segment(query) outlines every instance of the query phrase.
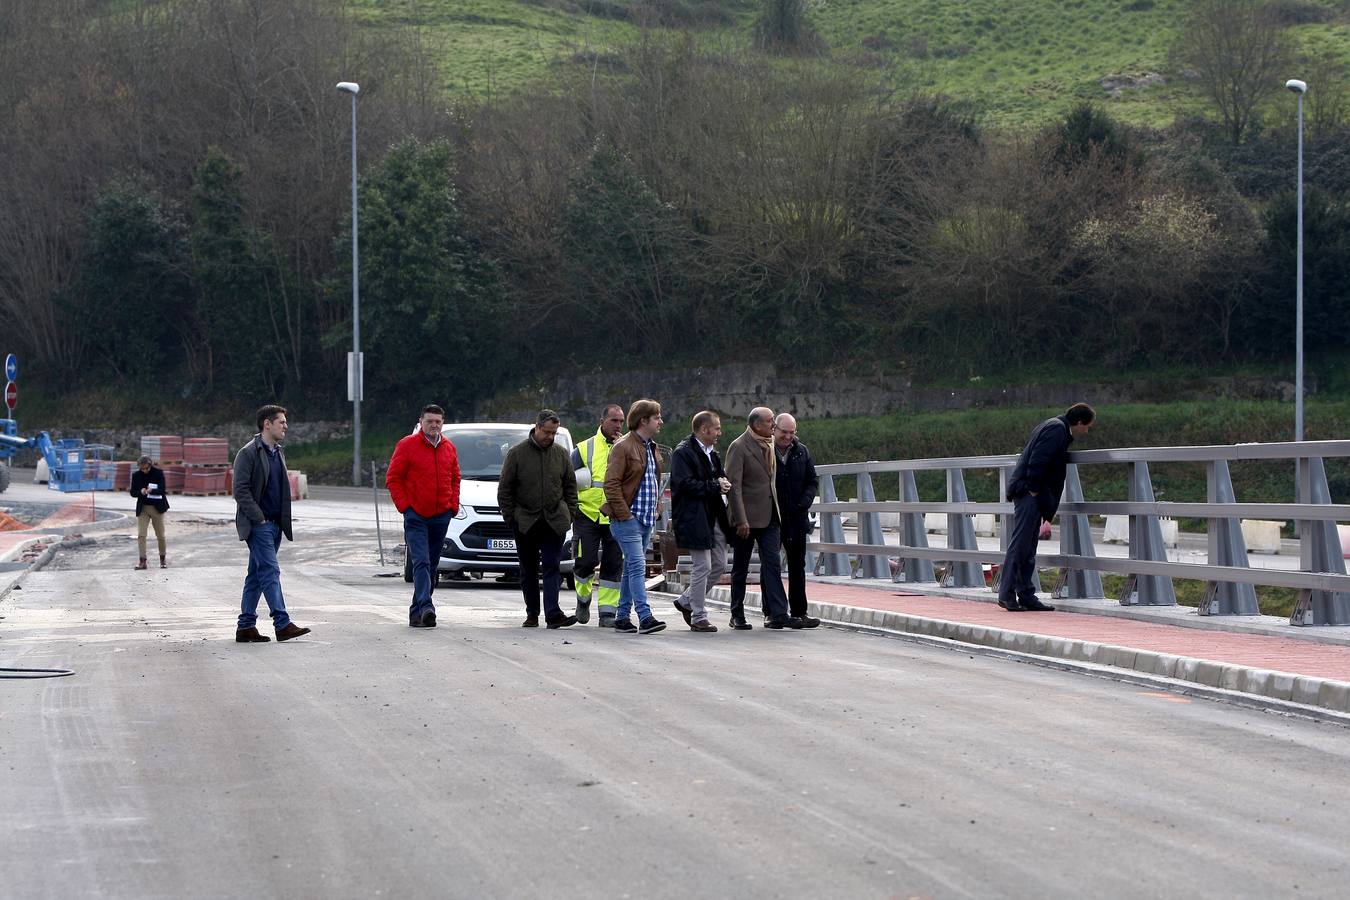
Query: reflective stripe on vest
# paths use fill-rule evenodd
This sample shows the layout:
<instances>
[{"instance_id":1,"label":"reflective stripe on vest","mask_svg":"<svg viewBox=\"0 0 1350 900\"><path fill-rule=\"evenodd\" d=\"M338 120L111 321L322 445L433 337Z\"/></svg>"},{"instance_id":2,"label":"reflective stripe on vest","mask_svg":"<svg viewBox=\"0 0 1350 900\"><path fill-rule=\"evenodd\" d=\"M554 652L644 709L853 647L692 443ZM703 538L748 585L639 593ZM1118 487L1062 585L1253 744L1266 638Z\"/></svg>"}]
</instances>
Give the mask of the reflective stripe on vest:
<instances>
[{"instance_id":1,"label":"reflective stripe on vest","mask_svg":"<svg viewBox=\"0 0 1350 900\"><path fill-rule=\"evenodd\" d=\"M600 508L605 502L603 487L604 477L611 446L597 429L597 433L579 444L577 448L583 463L591 472L592 486L578 492L578 502L580 511L590 519L602 525L609 525L609 519L600 513Z\"/></svg>"}]
</instances>

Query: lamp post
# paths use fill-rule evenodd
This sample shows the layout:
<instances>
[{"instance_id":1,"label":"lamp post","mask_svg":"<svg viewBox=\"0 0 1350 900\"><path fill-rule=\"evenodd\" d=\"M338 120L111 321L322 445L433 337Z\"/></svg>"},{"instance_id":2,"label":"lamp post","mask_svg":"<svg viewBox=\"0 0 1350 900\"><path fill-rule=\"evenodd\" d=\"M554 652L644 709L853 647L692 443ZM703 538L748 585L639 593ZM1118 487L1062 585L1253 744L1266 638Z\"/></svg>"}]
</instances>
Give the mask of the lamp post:
<instances>
[{"instance_id":1,"label":"lamp post","mask_svg":"<svg viewBox=\"0 0 1350 900\"><path fill-rule=\"evenodd\" d=\"M1303 80L1291 79L1286 82L1286 88L1297 95L1298 122L1297 129L1296 268L1296 387L1295 410L1295 442L1303 442L1303 369L1303 215L1303 102L1308 86ZM1301 503L1304 499L1301 477L1301 459L1296 459L1296 497Z\"/></svg>"},{"instance_id":2,"label":"lamp post","mask_svg":"<svg viewBox=\"0 0 1350 900\"><path fill-rule=\"evenodd\" d=\"M353 347L348 376L350 398L353 403L353 422L354 450L352 476L354 487L361 484L360 448L361 442L361 423L360 414L363 391L363 363L360 350L359 299L359 254L357 188L357 96L360 89L359 84L351 82L341 82L336 85L337 90L351 94L352 125L351 130L351 218L352 240L352 309Z\"/></svg>"}]
</instances>

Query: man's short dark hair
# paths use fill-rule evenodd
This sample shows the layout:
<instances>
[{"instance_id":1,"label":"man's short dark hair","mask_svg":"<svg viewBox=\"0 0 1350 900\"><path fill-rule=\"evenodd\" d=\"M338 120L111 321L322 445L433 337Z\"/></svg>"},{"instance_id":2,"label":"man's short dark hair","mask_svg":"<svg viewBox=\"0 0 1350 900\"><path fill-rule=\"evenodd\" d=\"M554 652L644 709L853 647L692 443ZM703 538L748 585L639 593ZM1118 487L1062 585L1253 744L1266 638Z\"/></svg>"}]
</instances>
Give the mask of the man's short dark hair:
<instances>
[{"instance_id":1,"label":"man's short dark hair","mask_svg":"<svg viewBox=\"0 0 1350 900\"><path fill-rule=\"evenodd\" d=\"M602 409L602 420L608 417L609 410L618 410L622 417L624 414L624 409L620 404L611 402L604 405Z\"/></svg>"},{"instance_id":2,"label":"man's short dark hair","mask_svg":"<svg viewBox=\"0 0 1350 900\"><path fill-rule=\"evenodd\" d=\"M261 432L265 423L273 420L279 415L284 415L287 411L284 407L273 404L269 404L263 406L258 409L255 416L257 429Z\"/></svg>"},{"instance_id":3,"label":"man's short dark hair","mask_svg":"<svg viewBox=\"0 0 1350 900\"><path fill-rule=\"evenodd\" d=\"M543 409L538 414L536 422L536 428L548 423L560 424L560 419L557 413L550 409Z\"/></svg>"},{"instance_id":4,"label":"man's short dark hair","mask_svg":"<svg viewBox=\"0 0 1350 900\"><path fill-rule=\"evenodd\" d=\"M443 419L445 414L443 408L436 404L428 404L421 409L421 416L429 413L440 415Z\"/></svg>"},{"instance_id":5,"label":"man's short dark hair","mask_svg":"<svg viewBox=\"0 0 1350 900\"><path fill-rule=\"evenodd\" d=\"M1069 407L1065 414L1067 422L1071 425L1088 424L1092 423L1095 419L1095 411L1088 403L1078 402Z\"/></svg>"},{"instance_id":6,"label":"man's short dark hair","mask_svg":"<svg viewBox=\"0 0 1350 900\"><path fill-rule=\"evenodd\" d=\"M696 414L693 418L691 424L692 431L696 433L708 425L715 420L720 420L720 416L715 412L709 410L705 410Z\"/></svg>"}]
</instances>

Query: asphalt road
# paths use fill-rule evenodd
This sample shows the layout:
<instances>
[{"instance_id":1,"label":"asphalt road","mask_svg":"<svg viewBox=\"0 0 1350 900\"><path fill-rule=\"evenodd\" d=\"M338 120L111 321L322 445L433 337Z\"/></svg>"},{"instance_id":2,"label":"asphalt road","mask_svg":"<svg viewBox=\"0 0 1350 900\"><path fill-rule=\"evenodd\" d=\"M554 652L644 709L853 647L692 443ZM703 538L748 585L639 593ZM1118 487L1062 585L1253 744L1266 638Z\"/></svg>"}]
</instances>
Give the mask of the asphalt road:
<instances>
[{"instance_id":1,"label":"asphalt road","mask_svg":"<svg viewBox=\"0 0 1350 900\"><path fill-rule=\"evenodd\" d=\"M655 636L616 635L593 627L522 631L519 595L491 584L439 591L440 628L406 628L407 585L373 565L373 532L347 527L340 509L309 500L299 543L282 546L283 579L293 617L315 633L287 644L235 645L232 617L247 555L223 517L185 503L170 524L172 569L133 573L134 540L118 533L62 555L0 603L0 666L72 667L75 677L0 684L0 897L968 897L1345 896L1347 880L1346 810L1350 808L1350 731L1003 660L839 631L690 634L665 603L657 609L673 627Z\"/></svg>"}]
</instances>

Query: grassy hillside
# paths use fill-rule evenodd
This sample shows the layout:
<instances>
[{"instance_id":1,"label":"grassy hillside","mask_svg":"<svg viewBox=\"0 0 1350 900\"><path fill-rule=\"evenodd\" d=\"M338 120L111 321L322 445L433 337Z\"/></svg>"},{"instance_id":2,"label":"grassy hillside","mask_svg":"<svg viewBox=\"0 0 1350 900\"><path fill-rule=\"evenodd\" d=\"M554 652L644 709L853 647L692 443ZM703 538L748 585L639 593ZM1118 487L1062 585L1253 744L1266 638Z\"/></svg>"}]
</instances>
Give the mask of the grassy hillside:
<instances>
[{"instance_id":1,"label":"grassy hillside","mask_svg":"<svg viewBox=\"0 0 1350 900\"><path fill-rule=\"evenodd\" d=\"M1169 48L1190 6L1185 0L834 0L815 4L811 16L828 47L828 60L875 72L879 77L971 100L993 124L1037 124L1058 116L1082 98L1100 101L1120 120L1157 125L1205 107L1192 85L1176 75L1167 59ZM473 97L513 89L546 76L550 68L601 53L635 34L642 15L634 0L352 0L359 17L375 26L392 21L421 23L441 45L448 89ZM1293 17L1321 18L1325 21L1290 27L1295 41L1304 50L1329 48L1350 62L1350 6L1340 0L1281 0ZM755 0L720 0L724 19L732 24L703 29L708 40L748 41L758 4ZM1113 75L1137 76L1160 73L1167 81L1110 95L1098 80ZM659 0L678 7L682 0Z\"/></svg>"}]
</instances>

